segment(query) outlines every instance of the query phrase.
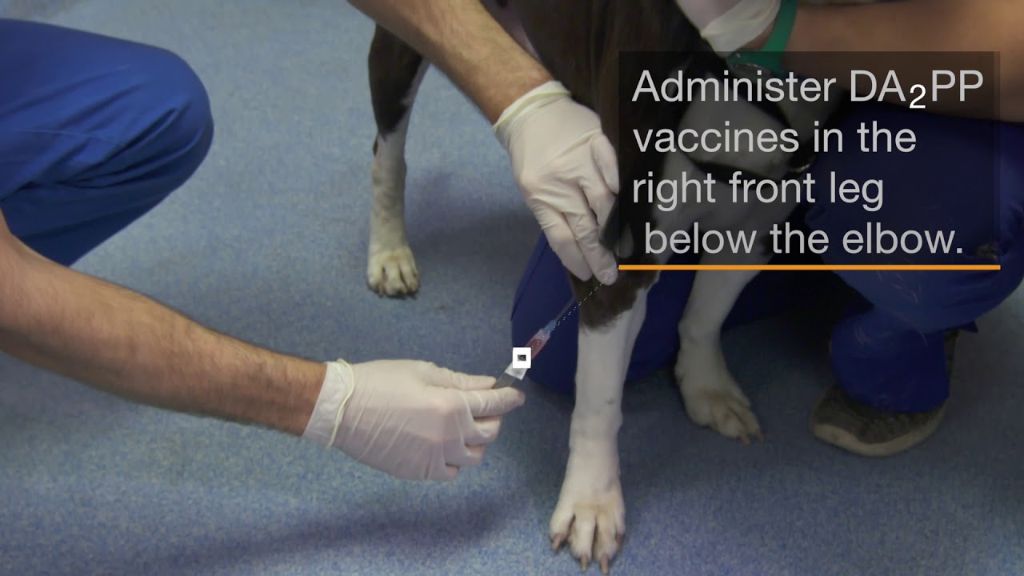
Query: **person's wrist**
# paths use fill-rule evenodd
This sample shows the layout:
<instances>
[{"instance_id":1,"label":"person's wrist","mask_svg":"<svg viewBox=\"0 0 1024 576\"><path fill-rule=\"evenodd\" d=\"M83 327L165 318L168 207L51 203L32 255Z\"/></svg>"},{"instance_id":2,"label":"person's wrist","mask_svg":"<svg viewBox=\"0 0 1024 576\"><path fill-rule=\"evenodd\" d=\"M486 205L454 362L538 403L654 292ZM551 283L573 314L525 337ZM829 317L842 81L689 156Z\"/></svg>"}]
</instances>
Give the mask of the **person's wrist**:
<instances>
[{"instance_id":1,"label":"person's wrist","mask_svg":"<svg viewBox=\"0 0 1024 576\"><path fill-rule=\"evenodd\" d=\"M474 93L470 97L477 103L490 123L495 124L503 111L525 94L554 78L528 54L523 53L518 55L512 55L513 61L512 67L507 75L503 75L501 79L488 78L486 83L481 89L483 94L479 96Z\"/></svg>"},{"instance_id":2,"label":"person's wrist","mask_svg":"<svg viewBox=\"0 0 1024 576\"><path fill-rule=\"evenodd\" d=\"M222 407L215 413L222 417L241 422L256 424L296 436L302 435L321 389L326 367L322 363L294 357L270 354L253 363L251 372L239 378L245 385L237 386L235 393L223 396Z\"/></svg>"},{"instance_id":3,"label":"person's wrist","mask_svg":"<svg viewBox=\"0 0 1024 576\"><path fill-rule=\"evenodd\" d=\"M505 108L493 125L495 135L505 148L508 149L511 136L519 120L527 116L534 111L555 101L571 97L569 90L557 80L548 80L527 91Z\"/></svg>"},{"instance_id":4,"label":"person's wrist","mask_svg":"<svg viewBox=\"0 0 1024 576\"><path fill-rule=\"evenodd\" d=\"M740 49L741 51L760 50L764 47L768 40L771 36L775 27L775 23L773 21L772 25L765 29L760 35Z\"/></svg>"},{"instance_id":5,"label":"person's wrist","mask_svg":"<svg viewBox=\"0 0 1024 576\"><path fill-rule=\"evenodd\" d=\"M770 37L782 4L789 0L742 0L726 12L704 26L700 30L701 35L717 53L728 56L740 50L749 49L763 45Z\"/></svg>"},{"instance_id":6,"label":"person's wrist","mask_svg":"<svg viewBox=\"0 0 1024 576\"><path fill-rule=\"evenodd\" d=\"M350 364L342 360L324 363L324 373L315 404L302 433L302 438L309 440L326 447L330 447L334 444L343 415L344 409L354 390L355 382L354 373Z\"/></svg>"}]
</instances>

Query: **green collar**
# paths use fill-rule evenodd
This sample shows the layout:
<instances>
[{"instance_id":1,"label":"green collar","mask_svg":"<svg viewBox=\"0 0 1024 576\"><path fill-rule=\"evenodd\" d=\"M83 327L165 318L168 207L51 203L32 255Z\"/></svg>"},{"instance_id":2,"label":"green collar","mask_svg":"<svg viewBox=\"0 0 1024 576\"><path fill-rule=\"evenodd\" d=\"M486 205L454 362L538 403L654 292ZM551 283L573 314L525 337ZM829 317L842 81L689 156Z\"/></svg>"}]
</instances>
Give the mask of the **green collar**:
<instances>
[{"instance_id":1,"label":"green collar","mask_svg":"<svg viewBox=\"0 0 1024 576\"><path fill-rule=\"evenodd\" d=\"M782 0L772 33L762 48L756 51L744 52L736 52L729 57L730 64L743 64L761 67L769 70L777 74L781 74L785 72L782 62L782 57L787 45L795 23L799 0Z\"/></svg>"}]
</instances>

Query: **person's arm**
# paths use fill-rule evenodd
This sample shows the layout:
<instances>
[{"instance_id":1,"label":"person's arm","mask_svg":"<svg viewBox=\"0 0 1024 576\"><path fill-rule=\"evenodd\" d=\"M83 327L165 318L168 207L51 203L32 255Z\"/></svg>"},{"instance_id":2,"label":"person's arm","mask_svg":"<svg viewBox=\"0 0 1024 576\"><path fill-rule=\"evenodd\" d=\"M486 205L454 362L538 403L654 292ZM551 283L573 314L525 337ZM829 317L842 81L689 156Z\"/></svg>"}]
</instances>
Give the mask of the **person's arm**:
<instances>
[{"instance_id":1,"label":"person's arm","mask_svg":"<svg viewBox=\"0 0 1024 576\"><path fill-rule=\"evenodd\" d=\"M503 111L524 94L552 79L549 73L511 38L487 11L480 0L349 0L353 5L409 44L439 68L477 105L492 124L496 122Z\"/></svg>"},{"instance_id":2,"label":"person's arm","mask_svg":"<svg viewBox=\"0 0 1024 576\"><path fill-rule=\"evenodd\" d=\"M482 110L509 155L517 183L554 251L572 274L585 281L595 276L604 284L613 284L618 276L614 255L600 243L600 229L610 216L620 184L615 150L601 130L600 118L592 111L573 101L566 87L554 81L544 67L518 45L493 18L479 0L349 0L352 4L405 41L438 67Z\"/></svg>"},{"instance_id":3,"label":"person's arm","mask_svg":"<svg viewBox=\"0 0 1024 576\"><path fill-rule=\"evenodd\" d=\"M1024 59L1024 10L1018 0L902 0L891 2L862 3L846 5L799 5L783 58L785 68L803 75L815 77L834 77L842 81L848 76L850 60L828 57L815 57L813 53L834 52L999 52L999 88L1000 108L997 120L1024 122L1024 68L1018 64ZM717 52L728 54L740 49L759 49L773 32L780 0L675 0L682 10ZM947 99L938 106L929 108L939 112L974 115L980 111ZM896 69L901 79L921 81L919 68ZM885 74L889 64L906 66L906 59L895 63L879 62L874 72Z\"/></svg>"},{"instance_id":4,"label":"person's arm","mask_svg":"<svg viewBox=\"0 0 1024 576\"><path fill-rule=\"evenodd\" d=\"M487 445L497 438L501 416L524 403L523 394L513 388L493 389L495 378L463 375L428 363L404 360L380 361L351 365L343 361L325 364L271 352L210 330L144 296L53 263L22 244L10 232L0 212L0 351L126 398L158 407L271 427L340 450L370 466L405 479L453 479L462 467L479 465Z\"/></svg>"},{"instance_id":5,"label":"person's arm","mask_svg":"<svg viewBox=\"0 0 1024 576\"><path fill-rule=\"evenodd\" d=\"M1024 8L1018 0L904 0L896 2L843 6L820 6L802 5L798 11L784 61L789 69L807 75L841 75L846 70L821 70L820 65L834 59L800 57L799 52L892 52L909 51L932 52L999 52L1000 120L1015 122L1024 121L1024 34Z\"/></svg>"},{"instance_id":6,"label":"person's arm","mask_svg":"<svg viewBox=\"0 0 1024 576\"><path fill-rule=\"evenodd\" d=\"M155 406L271 427L294 435L302 434L313 410L325 375L325 365L261 349L204 327L146 297L51 262L31 251L11 235L0 213L0 351L124 397Z\"/></svg>"}]
</instances>

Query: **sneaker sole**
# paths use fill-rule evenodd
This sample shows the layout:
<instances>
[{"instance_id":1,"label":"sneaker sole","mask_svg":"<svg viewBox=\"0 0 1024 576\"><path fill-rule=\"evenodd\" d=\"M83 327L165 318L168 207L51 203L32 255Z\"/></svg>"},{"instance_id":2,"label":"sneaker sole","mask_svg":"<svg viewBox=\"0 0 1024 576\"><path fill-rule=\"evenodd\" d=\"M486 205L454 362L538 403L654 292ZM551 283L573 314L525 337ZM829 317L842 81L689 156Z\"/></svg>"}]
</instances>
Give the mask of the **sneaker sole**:
<instances>
[{"instance_id":1,"label":"sneaker sole","mask_svg":"<svg viewBox=\"0 0 1024 576\"><path fill-rule=\"evenodd\" d=\"M887 442L879 444L866 444L860 441L853 435L847 431L832 425L811 423L811 430L814 436L827 443L858 455L868 457L882 457L891 456L906 451L921 443L934 433L944 418L946 407L945 404L928 424L908 434Z\"/></svg>"}]
</instances>

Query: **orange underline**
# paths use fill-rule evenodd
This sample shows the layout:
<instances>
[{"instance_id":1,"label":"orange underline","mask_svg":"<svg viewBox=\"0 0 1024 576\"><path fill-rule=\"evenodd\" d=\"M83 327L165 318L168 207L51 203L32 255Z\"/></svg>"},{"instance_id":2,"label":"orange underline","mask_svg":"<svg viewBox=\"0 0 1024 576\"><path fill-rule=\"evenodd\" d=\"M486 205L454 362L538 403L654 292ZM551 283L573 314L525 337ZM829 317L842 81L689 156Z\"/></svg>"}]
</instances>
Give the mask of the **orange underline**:
<instances>
[{"instance_id":1,"label":"orange underline","mask_svg":"<svg viewBox=\"0 0 1024 576\"><path fill-rule=\"evenodd\" d=\"M689 265L624 265L617 266L620 271L916 271L1001 271L1001 265L855 265L770 265L703 265L699 264Z\"/></svg>"}]
</instances>

